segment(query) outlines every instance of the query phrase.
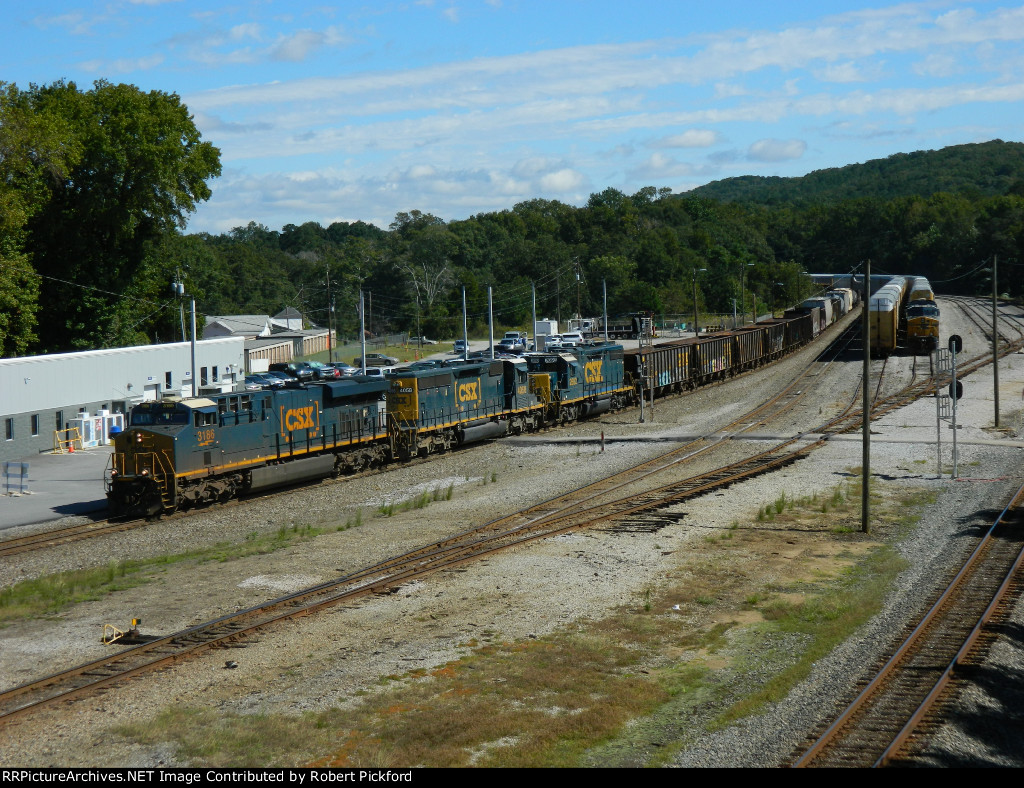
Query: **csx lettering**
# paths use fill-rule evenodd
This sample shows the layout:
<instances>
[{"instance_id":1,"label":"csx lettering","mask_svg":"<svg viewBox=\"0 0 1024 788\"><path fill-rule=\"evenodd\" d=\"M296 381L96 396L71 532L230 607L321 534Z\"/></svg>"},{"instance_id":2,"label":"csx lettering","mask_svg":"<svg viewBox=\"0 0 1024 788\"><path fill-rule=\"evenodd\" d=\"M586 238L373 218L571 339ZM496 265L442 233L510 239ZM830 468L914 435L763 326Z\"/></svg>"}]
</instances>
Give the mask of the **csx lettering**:
<instances>
[{"instance_id":1,"label":"csx lettering","mask_svg":"<svg viewBox=\"0 0 1024 788\"><path fill-rule=\"evenodd\" d=\"M458 400L461 402L471 401L479 399L479 381L476 382L464 383L459 384L457 390Z\"/></svg>"},{"instance_id":2,"label":"csx lettering","mask_svg":"<svg viewBox=\"0 0 1024 788\"><path fill-rule=\"evenodd\" d=\"M313 417L315 406L309 406L307 407L291 409L285 412L283 422L285 429L289 431L301 429L315 429L316 426Z\"/></svg>"},{"instance_id":3,"label":"csx lettering","mask_svg":"<svg viewBox=\"0 0 1024 788\"><path fill-rule=\"evenodd\" d=\"M598 383L603 381L602 372L602 360L587 362L585 366L585 379L587 383Z\"/></svg>"}]
</instances>

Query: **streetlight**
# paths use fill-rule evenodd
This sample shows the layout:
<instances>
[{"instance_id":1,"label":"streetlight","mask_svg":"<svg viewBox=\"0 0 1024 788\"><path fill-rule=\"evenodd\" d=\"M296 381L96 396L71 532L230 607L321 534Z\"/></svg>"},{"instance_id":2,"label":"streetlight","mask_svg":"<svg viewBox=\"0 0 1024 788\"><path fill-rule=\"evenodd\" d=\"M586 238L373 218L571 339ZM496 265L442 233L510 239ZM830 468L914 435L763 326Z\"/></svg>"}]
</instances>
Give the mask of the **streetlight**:
<instances>
[{"instance_id":1,"label":"streetlight","mask_svg":"<svg viewBox=\"0 0 1024 788\"><path fill-rule=\"evenodd\" d=\"M706 272L707 268L693 269L693 298L694 320L694 328L695 336L699 335L698 312L697 298L696 277L697 272Z\"/></svg>"}]
</instances>

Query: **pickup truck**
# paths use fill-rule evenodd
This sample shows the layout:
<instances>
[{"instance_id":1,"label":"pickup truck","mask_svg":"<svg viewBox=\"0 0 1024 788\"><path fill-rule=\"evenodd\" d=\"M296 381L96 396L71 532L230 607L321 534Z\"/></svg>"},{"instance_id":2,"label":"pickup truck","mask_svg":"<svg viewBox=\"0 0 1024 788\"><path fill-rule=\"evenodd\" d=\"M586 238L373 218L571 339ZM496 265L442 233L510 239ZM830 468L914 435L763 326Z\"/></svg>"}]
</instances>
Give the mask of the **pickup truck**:
<instances>
[{"instance_id":1,"label":"pickup truck","mask_svg":"<svg viewBox=\"0 0 1024 788\"><path fill-rule=\"evenodd\" d=\"M520 354L525 352L526 348L522 339L516 338L504 338L495 345L495 352L511 354Z\"/></svg>"}]
</instances>

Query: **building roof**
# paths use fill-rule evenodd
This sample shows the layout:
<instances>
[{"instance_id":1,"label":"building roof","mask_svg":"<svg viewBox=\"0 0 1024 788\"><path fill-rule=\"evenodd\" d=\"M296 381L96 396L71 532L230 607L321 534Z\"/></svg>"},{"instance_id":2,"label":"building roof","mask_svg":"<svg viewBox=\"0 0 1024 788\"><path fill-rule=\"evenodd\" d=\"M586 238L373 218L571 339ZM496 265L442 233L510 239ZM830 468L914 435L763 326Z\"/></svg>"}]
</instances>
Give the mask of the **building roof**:
<instances>
[{"instance_id":1,"label":"building roof","mask_svg":"<svg viewBox=\"0 0 1024 788\"><path fill-rule=\"evenodd\" d=\"M267 330L271 318L267 315L230 315L214 316L206 316L206 326L217 324L237 335L259 335Z\"/></svg>"}]
</instances>

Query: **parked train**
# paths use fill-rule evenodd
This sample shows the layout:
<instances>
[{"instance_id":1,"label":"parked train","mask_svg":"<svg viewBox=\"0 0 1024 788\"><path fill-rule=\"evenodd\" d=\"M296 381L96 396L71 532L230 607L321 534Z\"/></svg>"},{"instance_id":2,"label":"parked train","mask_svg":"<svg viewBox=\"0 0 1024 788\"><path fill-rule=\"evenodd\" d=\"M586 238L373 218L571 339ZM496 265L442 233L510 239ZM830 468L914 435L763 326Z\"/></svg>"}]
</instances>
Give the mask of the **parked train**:
<instances>
[{"instance_id":1,"label":"parked train","mask_svg":"<svg viewBox=\"0 0 1024 788\"><path fill-rule=\"evenodd\" d=\"M804 313L761 322L732 331L702 335L629 352L617 344L601 343L504 359L403 366L383 379L359 376L286 388L142 403L131 410L129 426L114 439L115 449L105 483L111 516L152 516L253 491L442 452L472 442L554 426L636 404L641 397L691 389L770 362L811 341L817 334L814 314Z\"/></svg>"},{"instance_id":2,"label":"parked train","mask_svg":"<svg viewBox=\"0 0 1024 788\"><path fill-rule=\"evenodd\" d=\"M939 347L939 309L935 302L934 293L928 280L923 277L915 277L911 284L906 311L906 347L914 354L928 354Z\"/></svg>"},{"instance_id":3,"label":"parked train","mask_svg":"<svg viewBox=\"0 0 1024 788\"><path fill-rule=\"evenodd\" d=\"M927 354L938 347L939 337L939 310L934 300L934 294L927 279L923 277L893 277L871 296L869 306L871 334L871 353L877 356L889 356L902 344L913 354Z\"/></svg>"}]
</instances>

